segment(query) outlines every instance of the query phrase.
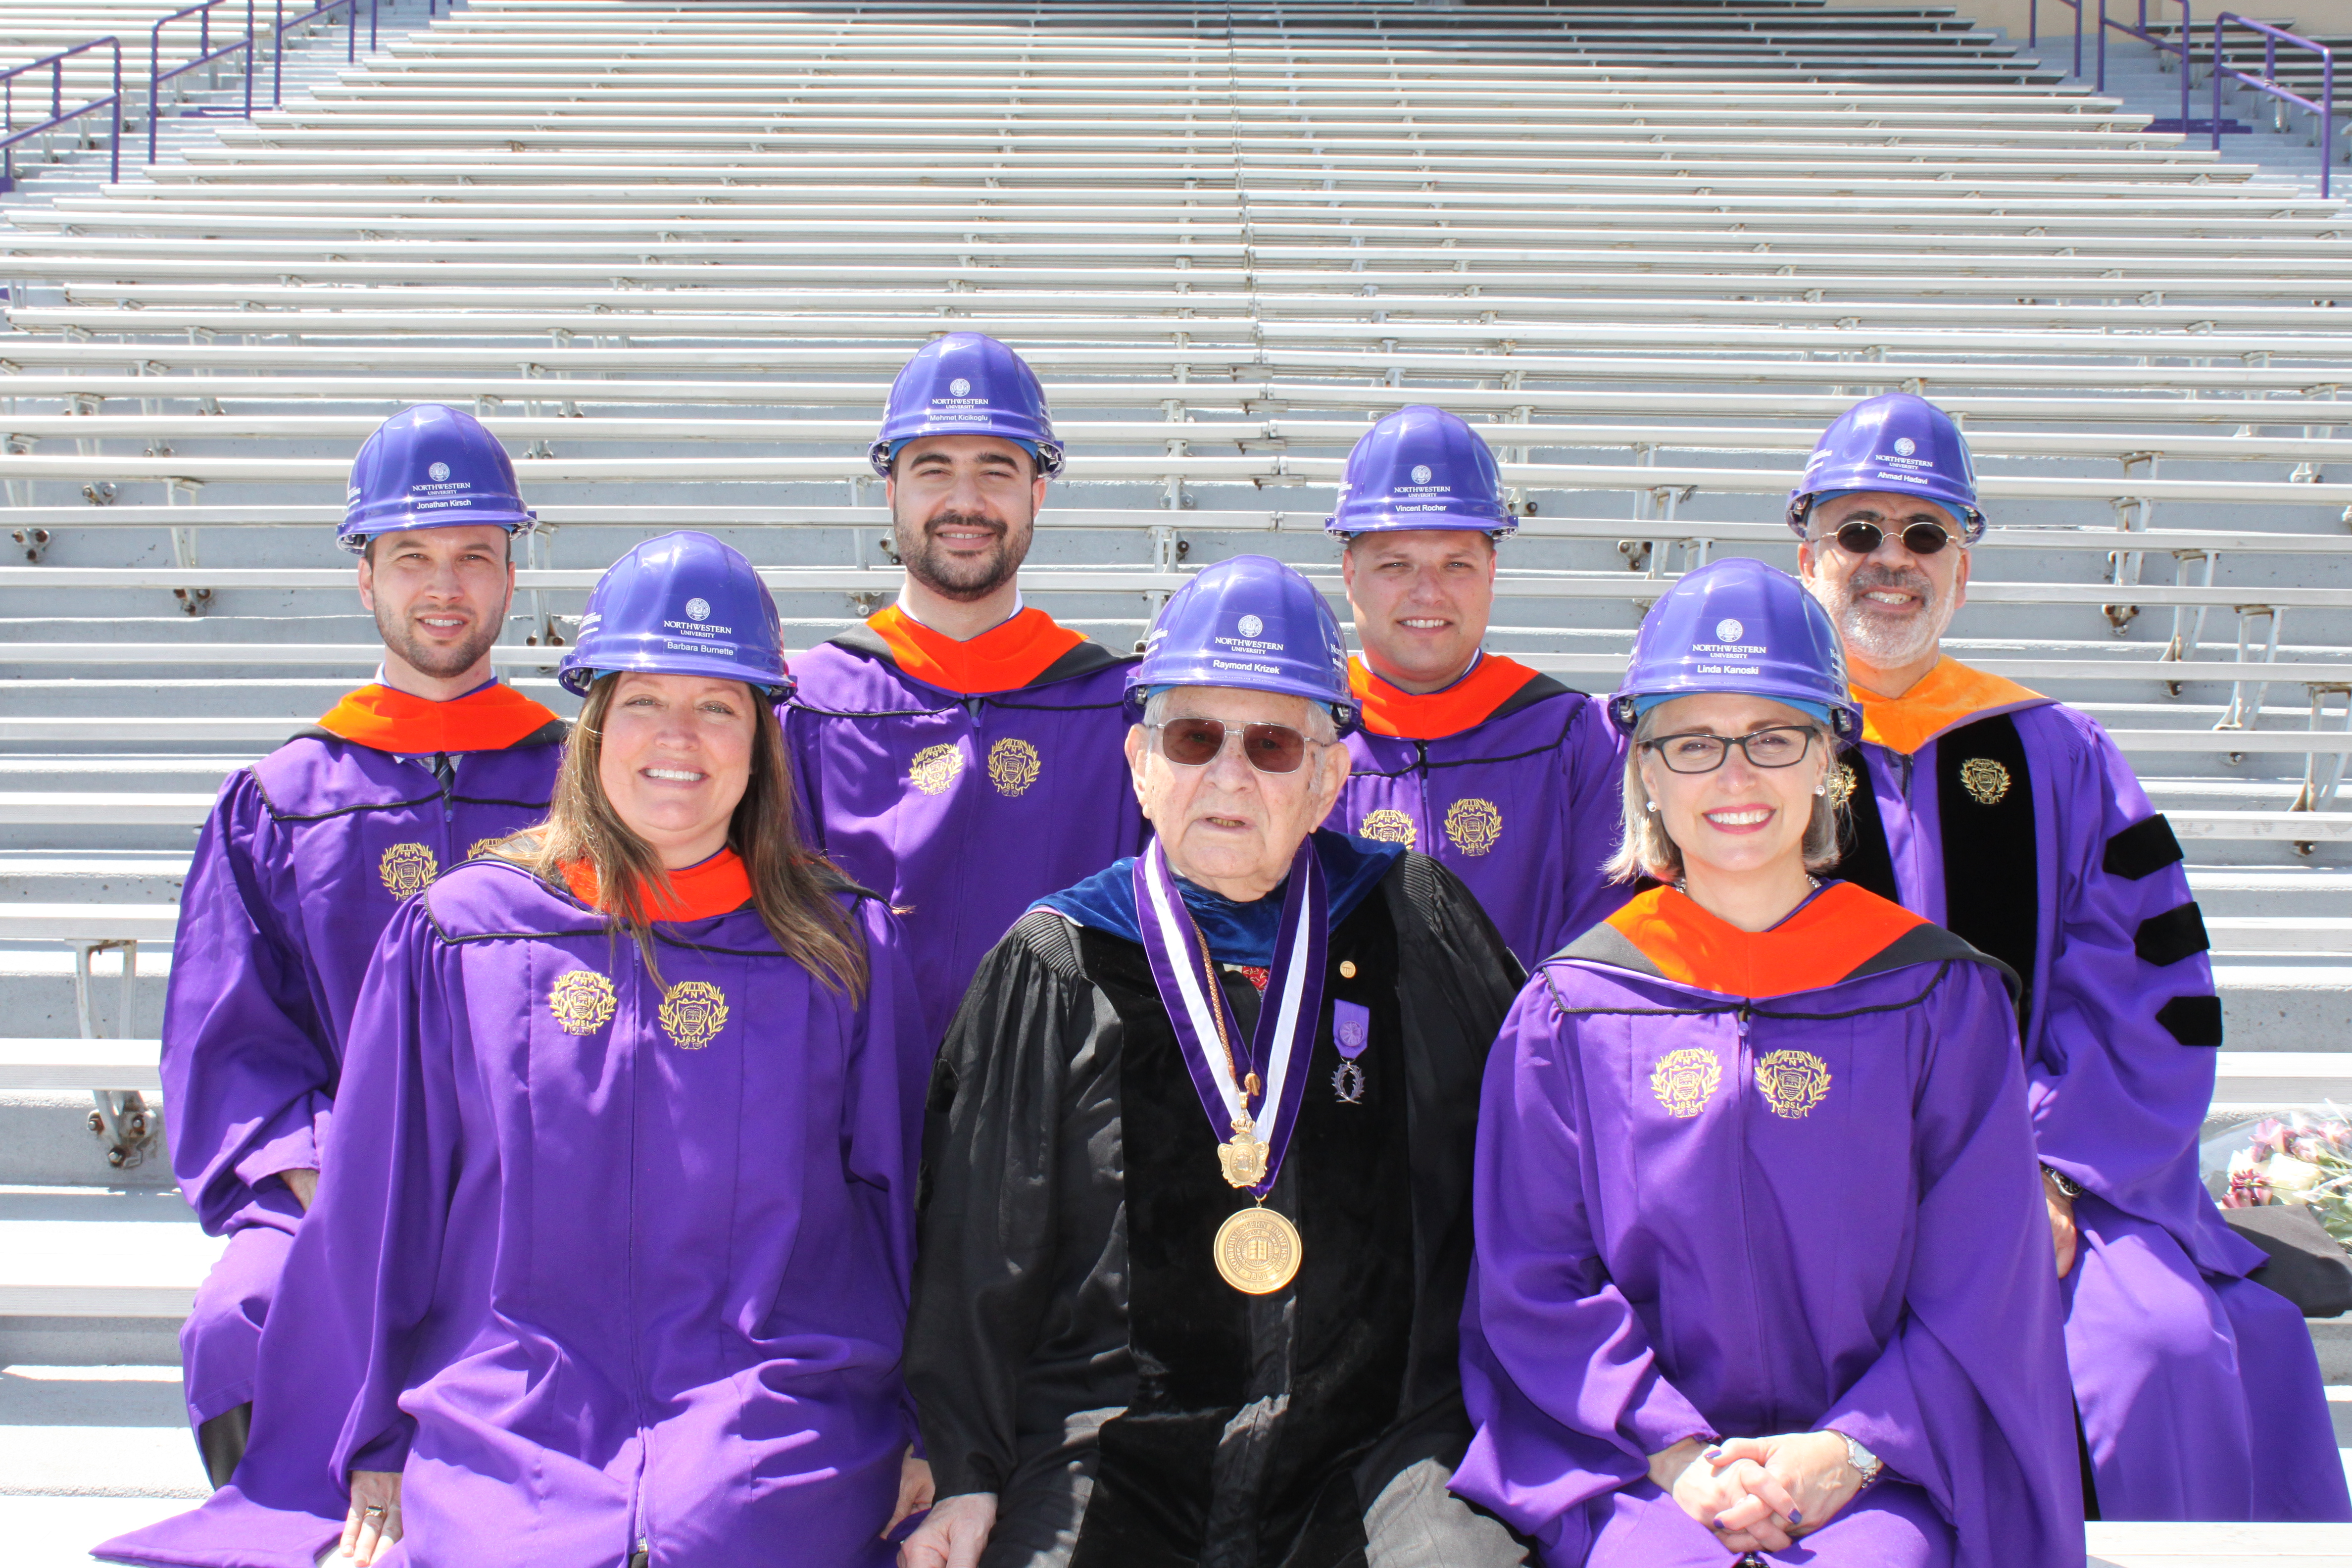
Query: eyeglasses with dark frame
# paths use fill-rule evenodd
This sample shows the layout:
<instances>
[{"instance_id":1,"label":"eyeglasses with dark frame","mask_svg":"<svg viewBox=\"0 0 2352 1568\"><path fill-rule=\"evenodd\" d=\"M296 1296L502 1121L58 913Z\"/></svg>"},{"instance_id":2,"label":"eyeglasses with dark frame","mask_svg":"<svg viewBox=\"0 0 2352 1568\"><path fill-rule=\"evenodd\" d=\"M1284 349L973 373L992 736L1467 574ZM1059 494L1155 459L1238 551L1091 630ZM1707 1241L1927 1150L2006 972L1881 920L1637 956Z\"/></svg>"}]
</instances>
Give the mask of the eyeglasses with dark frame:
<instances>
[{"instance_id":1,"label":"eyeglasses with dark frame","mask_svg":"<svg viewBox=\"0 0 2352 1568\"><path fill-rule=\"evenodd\" d=\"M1798 764L1807 754L1817 731L1810 726L1770 726L1734 738L1702 732L1685 732L1646 740L1640 744L1658 756L1670 772L1685 774L1701 774L1718 770L1727 759L1730 748L1737 745L1751 766L1775 771Z\"/></svg>"},{"instance_id":2,"label":"eyeglasses with dark frame","mask_svg":"<svg viewBox=\"0 0 2352 1568\"><path fill-rule=\"evenodd\" d=\"M1279 774L1296 772L1304 761L1309 745L1320 745L1292 727L1270 723L1250 723L1235 726L1215 719L1181 718L1149 726L1160 733L1160 752L1171 763L1190 767L1207 767L1223 751L1229 734L1239 732L1242 754L1260 773Z\"/></svg>"},{"instance_id":3,"label":"eyeglasses with dark frame","mask_svg":"<svg viewBox=\"0 0 2352 1568\"><path fill-rule=\"evenodd\" d=\"M1890 531L1879 524L1862 521L1852 521L1840 525L1830 536L1841 549L1857 555L1868 555L1879 549ZM1898 531L1906 551L1916 556L1929 556L1939 552L1955 539L1951 531L1934 522L1923 521L1908 524Z\"/></svg>"}]
</instances>

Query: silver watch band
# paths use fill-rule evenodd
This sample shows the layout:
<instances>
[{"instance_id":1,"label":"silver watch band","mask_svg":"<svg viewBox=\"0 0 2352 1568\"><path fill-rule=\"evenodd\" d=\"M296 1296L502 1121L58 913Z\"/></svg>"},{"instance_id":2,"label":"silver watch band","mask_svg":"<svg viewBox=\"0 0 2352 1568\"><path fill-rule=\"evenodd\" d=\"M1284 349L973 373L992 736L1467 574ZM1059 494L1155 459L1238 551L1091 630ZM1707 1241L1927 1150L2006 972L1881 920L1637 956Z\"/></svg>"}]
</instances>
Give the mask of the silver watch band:
<instances>
[{"instance_id":1,"label":"silver watch band","mask_svg":"<svg viewBox=\"0 0 2352 1568\"><path fill-rule=\"evenodd\" d=\"M1883 1468L1883 1462L1866 1447L1850 1436L1841 1433L1846 1447L1848 1461L1861 1478L1861 1487L1865 1489L1877 1479Z\"/></svg>"}]
</instances>

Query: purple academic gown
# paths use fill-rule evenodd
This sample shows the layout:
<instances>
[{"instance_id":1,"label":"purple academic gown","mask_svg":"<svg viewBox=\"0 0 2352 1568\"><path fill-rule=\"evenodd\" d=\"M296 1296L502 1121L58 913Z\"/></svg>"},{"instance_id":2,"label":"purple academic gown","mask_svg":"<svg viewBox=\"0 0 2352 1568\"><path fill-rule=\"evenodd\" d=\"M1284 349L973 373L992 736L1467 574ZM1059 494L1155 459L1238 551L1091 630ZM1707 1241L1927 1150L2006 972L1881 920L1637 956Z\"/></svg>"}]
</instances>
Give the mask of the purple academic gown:
<instances>
[{"instance_id":1,"label":"purple academic gown","mask_svg":"<svg viewBox=\"0 0 2352 1568\"><path fill-rule=\"evenodd\" d=\"M2029 1094L2041 1160L2079 1184L2077 1263L2063 1283L2068 1352L2100 1517L2112 1520L2349 1521L2352 1507L2310 1335L2293 1304L2244 1277L2268 1257L2228 1228L2199 1176L2197 1137L2212 1097L2221 1026L2204 933L2173 837L2110 737L2087 715L2012 686L2001 691L1952 660L1927 679L1957 695L1957 716L1907 754L1888 744L1864 743L1872 799L1853 799L1867 867L1851 854L1840 870L2004 958L2028 983L2024 1031ZM1995 825L2003 806L2020 816L2013 849ZM1865 705L1872 735L1883 709Z\"/></svg>"},{"instance_id":2,"label":"purple academic gown","mask_svg":"<svg viewBox=\"0 0 2352 1568\"><path fill-rule=\"evenodd\" d=\"M1373 731L1380 715L1368 708L1366 726L1346 738L1353 770L1324 826L1361 837L1400 844L1438 859L1467 885L1522 964L1535 965L1621 905L1626 893L1601 870L1615 851L1621 832L1623 749L1601 703L1539 674L1507 698L1475 727L1432 740Z\"/></svg>"},{"instance_id":3,"label":"purple academic gown","mask_svg":"<svg viewBox=\"0 0 2352 1568\"><path fill-rule=\"evenodd\" d=\"M600 916L514 866L485 860L447 875L391 922L359 999L343 1078L351 1102L372 1110L337 1119L316 1206L301 1227L265 1340L251 1447L235 1479L199 1509L94 1549L108 1560L221 1568L307 1568L342 1528L348 1469L401 1469L406 1535L387 1561L421 1568L614 1568L642 1549L655 1568L770 1568L781 1562L878 1568L910 1424L898 1370L911 1258L912 1174L927 1047L903 1024L908 979L893 916L871 898L853 906L872 975L861 1006L783 957L752 910L656 927L665 993Z\"/></svg>"},{"instance_id":4,"label":"purple academic gown","mask_svg":"<svg viewBox=\"0 0 2352 1568\"><path fill-rule=\"evenodd\" d=\"M1475 1186L1475 1270L1465 1313L1465 1394L1477 1433L1452 1486L1538 1541L1549 1568L1729 1568L1734 1559L1647 1478L1647 1457L1684 1440L1828 1429L1849 1434L1882 1459L1886 1473L1823 1528L1766 1562L1833 1568L2080 1568L2084 1556L2077 1465L2053 1277L2010 1001L1998 969L1952 955L1964 945L1927 925L1843 981L1756 1004L1664 978L1611 925L1601 925L1536 974L1503 1027L1485 1078Z\"/></svg>"},{"instance_id":5,"label":"purple academic gown","mask_svg":"<svg viewBox=\"0 0 2352 1568\"><path fill-rule=\"evenodd\" d=\"M451 753L453 781L445 787L426 758L408 759L318 731L307 731L226 780L197 843L183 893L162 1034L162 1076L174 1173L206 1231L230 1241L198 1292L181 1337L190 1422L195 1426L252 1399L258 1339L302 1210L278 1173L319 1166L353 1004L378 938L401 902L484 842L500 839L543 818L562 752L560 722L506 749Z\"/></svg>"},{"instance_id":6,"label":"purple academic gown","mask_svg":"<svg viewBox=\"0 0 2352 1568\"><path fill-rule=\"evenodd\" d=\"M1145 830L1122 748L1130 720L1123 706L1125 678L1132 663L1083 642L1024 687L981 695L960 695L907 676L879 637L860 626L793 659L797 691L781 710L814 837L845 875L901 910L926 1032L934 1044L942 1037L981 960L1034 903L1139 851Z\"/></svg>"}]
</instances>

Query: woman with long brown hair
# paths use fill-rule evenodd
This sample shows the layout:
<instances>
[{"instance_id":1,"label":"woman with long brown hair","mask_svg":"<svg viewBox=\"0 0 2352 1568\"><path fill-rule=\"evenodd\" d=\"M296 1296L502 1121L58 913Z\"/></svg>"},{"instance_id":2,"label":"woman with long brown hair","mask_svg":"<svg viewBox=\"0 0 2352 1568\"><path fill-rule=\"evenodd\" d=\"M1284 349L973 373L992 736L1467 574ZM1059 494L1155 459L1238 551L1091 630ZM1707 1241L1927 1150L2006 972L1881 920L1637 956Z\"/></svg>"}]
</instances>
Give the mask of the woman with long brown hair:
<instances>
[{"instance_id":1,"label":"woman with long brown hair","mask_svg":"<svg viewBox=\"0 0 2352 1568\"><path fill-rule=\"evenodd\" d=\"M348 1366L349 1385L259 1388L254 1442L323 1422L334 1466L301 1498L244 1497L233 1486L184 1523L181 1544L250 1550L257 1568L342 1537L341 1561L443 1565L880 1564L902 1481L919 1493L898 1371L909 1270L915 1131L929 1051L914 1028L894 916L802 846L774 703L788 687L776 610L748 561L716 539L677 532L635 548L599 581L562 679L586 697L546 822L444 877L399 912L360 996L326 1173L270 1329L326 1341L299 1363ZM255 1504L278 1515L253 1530Z\"/></svg>"}]
</instances>

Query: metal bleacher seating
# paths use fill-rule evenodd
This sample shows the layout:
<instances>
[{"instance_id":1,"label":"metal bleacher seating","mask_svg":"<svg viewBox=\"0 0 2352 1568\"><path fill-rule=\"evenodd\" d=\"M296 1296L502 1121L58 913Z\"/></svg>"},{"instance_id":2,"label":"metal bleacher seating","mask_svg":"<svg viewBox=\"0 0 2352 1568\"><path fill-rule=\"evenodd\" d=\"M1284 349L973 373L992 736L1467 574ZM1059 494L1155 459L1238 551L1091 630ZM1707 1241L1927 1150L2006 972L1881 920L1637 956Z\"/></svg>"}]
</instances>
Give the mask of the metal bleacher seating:
<instances>
[{"instance_id":1,"label":"metal bleacher seating","mask_svg":"<svg viewBox=\"0 0 2352 1568\"><path fill-rule=\"evenodd\" d=\"M1955 651L2089 710L2113 728L2189 848L2228 1009L2218 1114L2352 1096L2352 815L2337 790L2352 736L2352 353L2335 312L2352 271L2342 205L2165 134L1939 5L1658 0L1636 6L1341 0L698 3L480 0L120 184L70 184L8 208L0 237L0 1361L142 1360L204 1266L156 1152L114 1173L83 1124L92 1091L154 1093L153 1052L179 875L216 784L368 674L375 640L327 535L357 440L408 399L472 406L507 440L548 527L530 542L503 667L541 698L595 572L635 538L682 524L719 531L764 565L799 647L826 637L896 591L886 516L863 454L890 374L929 334L977 328L1015 342L1046 379L1070 451L1024 591L1107 642L1128 645L1182 573L1242 550L1281 554L1338 588L1321 523L1344 453L1370 416L1412 401L1445 404L1487 429L1526 521L1507 547L1495 646L1584 687L1606 689L1662 580L1717 552L1794 563L1780 502L1820 426L1870 392L1921 390L1965 418L1993 515ZM164 1231L141 1272L59 1262L110 1179L124 1224ZM2115 1562L2190 1562L2159 1531L2109 1542ZM2260 1549L2315 1563L2336 1539L2272 1537Z\"/></svg>"}]
</instances>

